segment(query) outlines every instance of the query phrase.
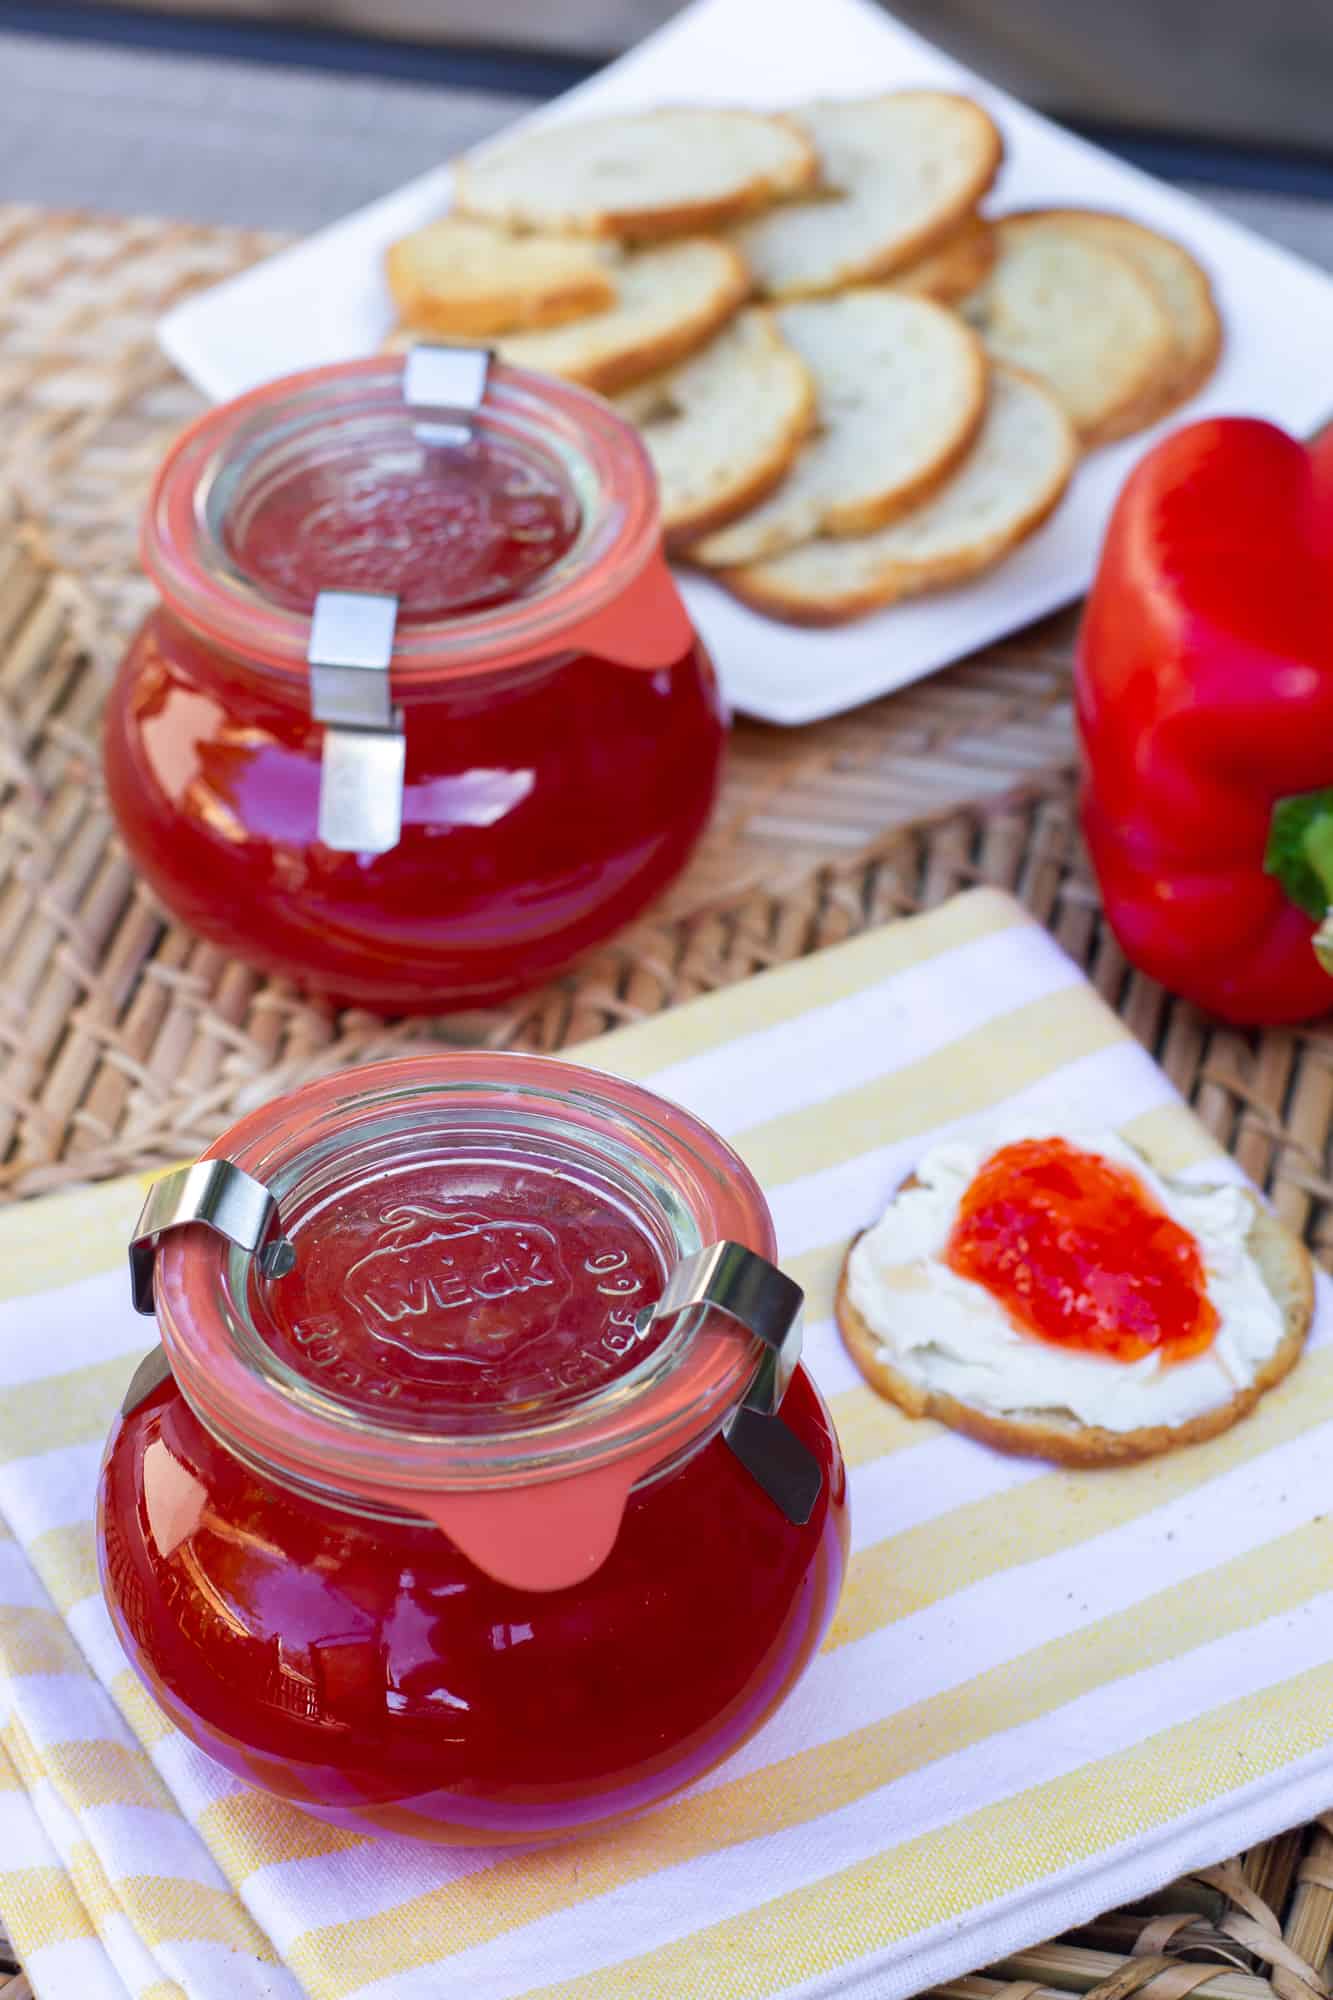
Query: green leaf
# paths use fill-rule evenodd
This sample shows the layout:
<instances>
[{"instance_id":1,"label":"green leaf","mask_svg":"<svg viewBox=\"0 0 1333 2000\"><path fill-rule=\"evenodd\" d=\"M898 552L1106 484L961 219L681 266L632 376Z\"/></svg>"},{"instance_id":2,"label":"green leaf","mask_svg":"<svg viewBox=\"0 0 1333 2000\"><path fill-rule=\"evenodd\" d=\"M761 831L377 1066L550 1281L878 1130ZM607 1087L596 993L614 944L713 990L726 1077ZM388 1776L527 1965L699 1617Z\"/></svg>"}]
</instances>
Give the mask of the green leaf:
<instances>
[{"instance_id":1,"label":"green leaf","mask_svg":"<svg viewBox=\"0 0 1333 2000\"><path fill-rule=\"evenodd\" d=\"M1273 807L1263 869L1278 879L1289 899L1317 921L1322 921L1333 903L1333 787L1280 798Z\"/></svg>"}]
</instances>

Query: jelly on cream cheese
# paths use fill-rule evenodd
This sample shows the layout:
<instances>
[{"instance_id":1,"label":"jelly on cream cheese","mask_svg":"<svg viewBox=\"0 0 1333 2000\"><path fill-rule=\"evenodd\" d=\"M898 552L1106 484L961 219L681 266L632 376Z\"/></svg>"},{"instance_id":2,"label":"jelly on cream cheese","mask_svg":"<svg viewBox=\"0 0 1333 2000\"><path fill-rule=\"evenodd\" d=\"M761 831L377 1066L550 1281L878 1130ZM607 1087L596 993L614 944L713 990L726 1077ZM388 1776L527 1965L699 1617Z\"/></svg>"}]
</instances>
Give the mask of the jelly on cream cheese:
<instances>
[{"instance_id":1,"label":"jelly on cream cheese","mask_svg":"<svg viewBox=\"0 0 1333 2000\"><path fill-rule=\"evenodd\" d=\"M916 1184L901 1191L880 1221L856 1242L848 1264L848 1296L875 1336L885 1362L922 1387L999 1416L1023 1412L1071 1415L1085 1425L1123 1433L1152 1425L1181 1425L1228 1401L1248 1385L1284 1338L1284 1317L1246 1244L1254 1213L1250 1196L1237 1185L1192 1188L1167 1183L1113 1131L1054 1135L1048 1129L1013 1128L947 1141L931 1149L916 1166ZM1128 1363L1094 1352L1069 1350L1015 1327L1004 1307L985 1287L950 1270L943 1256L965 1192L985 1160L1003 1144L1050 1135L1130 1169L1157 1205L1198 1240L1208 1295L1218 1313L1218 1329L1208 1351L1173 1363L1155 1351Z\"/></svg>"}]
</instances>

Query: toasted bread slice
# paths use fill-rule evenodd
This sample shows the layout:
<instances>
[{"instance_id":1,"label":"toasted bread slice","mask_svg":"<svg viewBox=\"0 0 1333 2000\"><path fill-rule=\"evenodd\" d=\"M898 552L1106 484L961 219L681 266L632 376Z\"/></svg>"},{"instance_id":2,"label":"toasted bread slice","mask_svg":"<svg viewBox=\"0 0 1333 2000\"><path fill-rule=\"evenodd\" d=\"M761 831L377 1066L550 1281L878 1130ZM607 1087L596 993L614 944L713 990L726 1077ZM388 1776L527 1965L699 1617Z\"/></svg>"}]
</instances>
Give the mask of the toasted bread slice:
<instances>
[{"instance_id":1,"label":"toasted bread slice","mask_svg":"<svg viewBox=\"0 0 1333 2000\"><path fill-rule=\"evenodd\" d=\"M618 300L612 308L553 329L502 336L495 345L502 358L520 366L558 375L608 394L674 364L705 343L729 319L748 293L749 279L742 259L730 244L717 239L692 238L639 251L625 257L617 269Z\"/></svg>"},{"instance_id":2,"label":"toasted bread slice","mask_svg":"<svg viewBox=\"0 0 1333 2000\"><path fill-rule=\"evenodd\" d=\"M756 307L741 313L687 361L621 394L616 407L639 427L656 468L664 529L669 546L717 527L756 504L782 479L808 433L815 414L815 383L800 356L783 340L771 312Z\"/></svg>"},{"instance_id":3,"label":"toasted bread slice","mask_svg":"<svg viewBox=\"0 0 1333 2000\"><path fill-rule=\"evenodd\" d=\"M1082 209L1044 210L1042 226L1063 229L1124 256L1153 285L1170 318L1175 341L1174 358L1158 382L1155 400L1149 397L1144 423L1155 422L1198 392L1216 368L1223 342L1222 324L1208 276L1192 255L1173 239L1127 217L1108 212Z\"/></svg>"},{"instance_id":4,"label":"toasted bread slice","mask_svg":"<svg viewBox=\"0 0 1333 2000\"><path fill-rule=\"evenodd\" d=\"M1061 407L1042 385L1014 370L998 367L992 371L990 398L979 436L958 470L921 505L877 533L855 539L811 541L773 560L719 572L719 579L735 596L768 615L798 624L827 625L845 621L907 597L943 588L987 569L1040 526L1061 498L1077 461L1077 442Z\"/></svg>"},{"instance_id":5,"label":"toasted bread slice","mask_svg":"<svg viewBox=\"0 0 1333 2000\"><path fill-rule=\"evenodd\" d=\"M811 139L784 116L728 108L670 107L648 112L565 122L523 134L460 161L455 174L455 197L460 210L507 226L640 240L696 233L726 226L775 200L799 193L814 183L819 167Z\"/></svg>"},{"instance_id":6,"label":"toasted bread slice","mask_svg":"<svg viewBox=\"0 0 1333 2000\"><path fill-rule=\"evenodd\" d=\"M1051 221L1048 211L1003 218L996 224L997 260L987 281L962 304L965 316L980 330L992 355L1040 376L1061 400L1086 448L1105 443L1141 427L1175 364L1176 343L1170 316L1155 287L1124 254Z\"/></svg>"},{"instance_id":7,"label":"toasted bread slice","mask_svg":"<svg viewBox=\"0 0 1333 2000\"><path fill-rule=\"evenodd\" d=\"M955 305L982 284L992 267L996 253L993 227L986 218L975 212L933 249L899 269L890 280L894 288L947 305Z\"/></svg>"},{"instance_id":8,"label":"toasted bread slice","mask_svg":"<svg viewBox=\"0 0 1333 2000\"><path fill-rule=\"evenodd\" d=\"M420 333L458 338L483 337L524 328L547 327L612 307L617 299L610 248L559 236L514 236L483 221L450 213L392 244L386 256L386 279L404 324Z\"/></svg>"},{"instance_id":9,"label":"toasted bread slice","mask_svg":"<svg viewBox=\"0 0 1333 2000\"><path fill-rule=\"evenodd\" d=\"M981 423L986 397L986 362L980 343L955 315L932 303L879 287L780 308L776 317L782 334L812 371L818 396L817 429L788 476L766 502L729 526L691 545L689 558L711 568L758 562L822 533L836 536L864 534L903 511L942 480L966 452Z\"/></svg>"},{"instance_id":10,"label":"toasted bread slice","mask_svg":"<svg viewBox=\"0 0 1333 2000\"><path fill-rule=\"evenodd\" d=\"M1097 1467L1134 1462L1217 1436L1243 1418L1293 1368L1302 1351L1313 1318L1314 1282L1312 1263L1302 1244L1253 1196L1254 1219L1245 1243L1282 1313L1285 1328L1279 1345L1257 1371L1253 1382L1216 1407L1178 1425L1153 1425L1122 1433L1086 1424L1067 1413L1046 1411L1002 1415L978 1409L949 1394L932 1391L885 1357L880 1341L850 1298L846 1263L839 1287L836 1310L841 1335L855 1363L873 1388L913 1417L931 1418L991 1446L1018 1455L1043 1457L1071 1467Z\"/></svg>"},{"instance_id":11,"label":"toasted bread slice","mask_svg":"<svg viewBox=\"0 0 1333 2000\"><path fill-rule=\"evenodd\" d=\"M762 294L783 299L814 296L884 278L936 246L965 219L993 180L1002 156L1001 136L987 113L969 98L941 91L907 90L874 97L807 104L794 113L815 143L821 164L819 198L776 208L739 230L738 239Z\"/></svg>"}]
</instances>

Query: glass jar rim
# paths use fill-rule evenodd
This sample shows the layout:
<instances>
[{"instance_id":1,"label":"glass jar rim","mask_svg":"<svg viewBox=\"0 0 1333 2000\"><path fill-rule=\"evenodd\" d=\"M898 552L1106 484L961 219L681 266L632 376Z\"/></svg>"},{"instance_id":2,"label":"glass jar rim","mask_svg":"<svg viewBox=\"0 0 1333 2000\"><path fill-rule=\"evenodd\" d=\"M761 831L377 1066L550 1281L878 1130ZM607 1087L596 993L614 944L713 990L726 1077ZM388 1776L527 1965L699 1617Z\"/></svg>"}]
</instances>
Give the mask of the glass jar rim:
<instances>
[{"instance_id":1,"label":"glass jar rim","mask_svg":"<svg viewBox=\"0 0 1333 2000\"><path fill-rule=\"evenodd\" d=\"M715 1315L683 1314L644 1360L531 1424L495 1430L409 1426L355 1407L316 1385L268 1348L249 1311L252 1259L200 1226L164 1237L156 1260L156 1305L163 1344L180 1387L204 1425L249 1461L329 1492L434 1513L433 1500L560 1481L618 1468L639 1477L715 1430L744 1398L764 1357L759 1339ZM704 1123L633 1082L545 1056L460 1052L400 1059L315 1081L239 1120L204 1156L227 1158L269 1186L281 1206L322 1146L379 1129L380 1120L407 1134L456 1117L552 1121L597 1164L631 1155L643 1163L646 1185L660 1184L679 1254L728 1238L772 1259L773 1223L761 1190L737 1154Z\"/></svg>"},{"instance_id":2,"label":"glass jar rim","mask_svg":"<svg viewBox=\"0 0 1333 2000\"><path fill-rule=\"evenodd\" d=\"M572 384L492 361L479 421L511 443L522 442L556 459L580 506L580 525L571 546L527 591L501 604L485 604L440 617L399 621L391 666L396 687L453 680L528 662L561 649L570 635L605 614L647 565L660 545L660 524L652 465L639 435L602 399ZM310 615L273 600L238 568L220 536L212 496L237 457L297 426L344 425L355 415L400 415L409 436L414 418L402 400L404 357L380 355L326 366L276 379L204 413L175 440L157 472L143 520L140 557L167 607L207 641L279 677L306 683Z\"/></svg>"}]
</instances>

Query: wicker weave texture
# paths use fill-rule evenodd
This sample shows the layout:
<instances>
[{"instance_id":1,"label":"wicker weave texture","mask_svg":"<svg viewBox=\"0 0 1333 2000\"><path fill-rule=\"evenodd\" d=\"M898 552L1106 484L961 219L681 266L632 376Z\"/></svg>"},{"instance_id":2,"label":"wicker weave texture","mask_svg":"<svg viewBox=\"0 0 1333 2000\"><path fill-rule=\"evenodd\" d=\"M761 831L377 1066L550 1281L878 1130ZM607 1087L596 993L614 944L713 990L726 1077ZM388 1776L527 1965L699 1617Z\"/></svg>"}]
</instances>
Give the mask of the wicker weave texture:
<instances>
[{"instance_id":1,"label":"wicker weave texture","mask_svg":"<svg viewBox=\"0 0 1333 2000\"><path fill-rule=\"evenodd\" d=\"M31 525L10 522L0 574L0 784L0 953L8 970L0 1003L0 1190L27 1195L68 1181L160 1164L202 1147L245 1105L318 1072L426 1043L492 1043L553 1050L838 940L980 881L1011 888L1055 934L1318 1254L1333 1262L1333 1044L1324 1028L1249 1037L1214 1025L1129 968L1104 923L1080 857L1072 814L1067 711L1054 657L1036 670L1035 775L999 765L981 801L917 818L911 767L932 764L931 686L892 734L922 747L881 754L847 739L818 780L813 763L789 783L765 765L757 746L767 737L780 767L791 738L755 731L753 768L740 758L717 823L697 862L662 906L538 994L504 1011L393 1025L356 1010L338 1014L232 960L166 918L124 858L101 795L95 733L108 670L92 635L96 616L80 585L51 566ZM1001 739L1006 715L1020 732L1025 692L988 686L1005 671L991 660L948 675L969 726L936 746L951 790L963 781L962 760ZM863 824L876 816L890 830L866 842Z\"/></svg>"},{"instance_id":2,"label":"wicker weave texture","mask_svg":"<svg viewBox=\"0 0 1333 2000\"><path fill-rule=\"evenodd\" d=\"M21 1195L195 1153L242 1109L312 1074L424 1044L487 1043L551 1050L736 981L983 882L1008 887L1046 924L1325 1264L1333 1269L1333 1040L1323 1027L1246 1036L1214 1025L1129 968L1104 923L1076 841L1070 768L1069 620L1055 620L893 699L798 734L740 726L721 807L698 859L658 909L542 992L503 1012L400 1025L327 1009L225 957L168 920L131 873L104 808L96 743L100 710L121 646L149 599L134 558L138 514L163 446L199 403L157 352L151 324L168 303L264 254L273 240L254 233L0 207L0 486L23 503L0 500L0 1048L0 1194ZM1333 1815L1063 1939L940 1990L950 2000L1130 2000L1326 2000L1333 1924ZM0 1941L0 2000L30 2000L31 1988Z\"/></svg>"},{"instance_id":3,"label":"wicker weave texture","mask_svg":"<svg viewBox=\"0 0 1333 2000\"><path fill-rule=\"evenodd\" d=\"M157 1162L198 1144L261 1075L275 1088L318 1062L353 1061L396 1036L363 1016L334 1017L173 929L131 877L104 812L96 751L97 710L127 636L151 599L134 557L139 519L153 472L168 441L202 406L156 348L154 320L170 303L275 247L257 233L8 207L0 218L0 481L41 530L8 528L0 625L6 677L6 812L0 827L0 910L12 959L0 1015L0 1188L31 1193L66 1178ZM649 921L515 1017L450 1022L433 1030L448 1040L519 1038L551 1047L748 971L741 912L748 899L808 897L813 869L835 867L896 827L1058 771L1068 758L1068 621L1055 621L889 700L797 734L743 723L735 732L724 795L701 853ZM789 921L775 918L774 958L798 948Z\"/></svg>"}]
</instances>

